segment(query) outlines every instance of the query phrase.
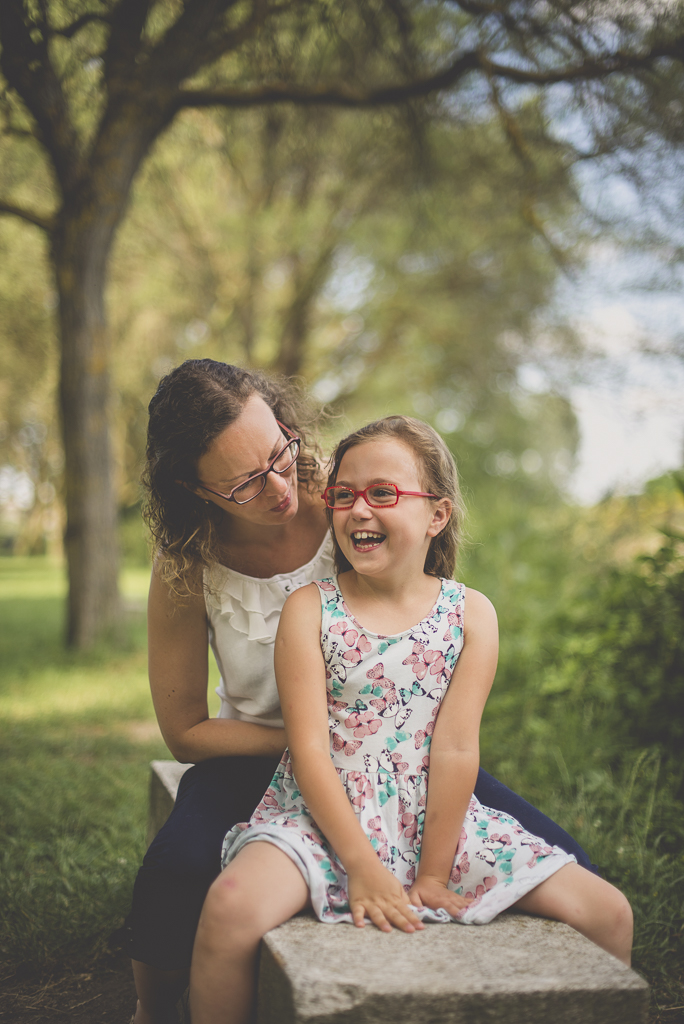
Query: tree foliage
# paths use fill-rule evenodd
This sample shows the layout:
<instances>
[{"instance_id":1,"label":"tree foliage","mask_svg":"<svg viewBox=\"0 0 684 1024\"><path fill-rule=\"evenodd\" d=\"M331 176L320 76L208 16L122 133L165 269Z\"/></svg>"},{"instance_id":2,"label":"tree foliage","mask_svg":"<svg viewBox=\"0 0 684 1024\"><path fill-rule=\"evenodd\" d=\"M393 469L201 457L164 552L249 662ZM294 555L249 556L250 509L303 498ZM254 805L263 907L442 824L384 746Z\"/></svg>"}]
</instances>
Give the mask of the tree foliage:
<instances>
[{"instance_id":1,"label":"tree foliage","mask_svg":"<svg viewBox=\"0 0 684 1024\"><path fill-rule=\"evenodd\" d=\"M601 714L609 718L617 738L633 748L659 746L668 757L674 759L681 750L684 733L681 710L684 699L684 641L680 624L684 615L684 535L668 530L663 545L654 555L642 556L630 569L611 568L574 608L568 608L557 627L561 638L557 652L542 684L542 692L556 699L596 704Z\"/></svg>"},{"instance_id":2,"label":"tree foliage","mask_svg":"<svg viewBox=\"0 0 684 1024\"><path fill-rule=\"evenodd\" d=\"M5 81L2 107L9 152L35 156L35 181L11 172L0 200L0 210L46 232L59 303L61 427L65 453L66 546L70 577L68 638L83 646L117 616L116 492L111 441L110 331L104 303L111 247L126 210L132 183L152 145L182 110L221 107L227 110L288 105L311 109L377 110L395 108L418 136L426 119L440 119L476 129L494 113L526 178L521 214L558 255L563 248L543 224L544 167L535 156L553 142L545 116L527 119L519 89L545 92L562 84L586 123L587 145L566 147L566 161L628 150L639 153L655 136L667 147L681 142L676 118L657 120L681 84L682 28L678 4L652 12L639 6L580 3L522 0L514 4L445 0L430 4L416 0L234 2L222 0L5 0L0 11L0 68ZM300 297L279 327L277 366L296 369L310 305L307 298L335 250L323 246L318 264L293 265ZM244 339L251 337L249 294L240 296ZM29 156L11 156L17 167Z\"/></svg>"},{"instance_id":3,"label":"tree foliage","mask_svg":"<svg viewBox=\"0 0 684 1024\"><path fill-rule=\"evenodd\" d=\"M630 538L623 532L632 499L613 499L603 508L586 512L579 527L560 506L544 517L536 509L526 525L516 523L515 509L508 512L509 529L507 540L504 509L499 514L495 562L488 561L486 540L470 554L465 574L469 582L474 576L498 606L502 638L501 665L490 700L484 728L485 758L493 756L505 732L512 729L520 740L515 770L537 781L545 779L555 760L562 775L591 777L592 772L611 770L618 776L625 764L647 751L653 763L662 762L662 779L681 802L684 797L681 751L683 733L680 709L684 695L684 647L681 628L684 600L684 491L680 476L673 474L655 483L639 501L641 507L632 518ZM611 536L610 520L619 515L621 529Z\"/></svg>"}]
</instances>

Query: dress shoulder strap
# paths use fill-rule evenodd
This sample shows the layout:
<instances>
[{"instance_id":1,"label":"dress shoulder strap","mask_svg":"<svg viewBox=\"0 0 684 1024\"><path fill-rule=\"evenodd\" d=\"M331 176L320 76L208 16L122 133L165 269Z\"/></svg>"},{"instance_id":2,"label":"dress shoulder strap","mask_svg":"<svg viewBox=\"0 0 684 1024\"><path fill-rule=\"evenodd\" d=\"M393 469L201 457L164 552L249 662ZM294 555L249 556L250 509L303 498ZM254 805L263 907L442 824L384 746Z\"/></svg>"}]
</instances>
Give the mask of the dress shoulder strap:
<instances>
[{"instance_id":1,"label":"dress shoulder strap","mask_svg":"<svg viewBox=\"0 0 684 1024\"><path fill-rule=\"evenodd\" d=\"M343 599L335 577L331 577L324 579L314 581L319 590L321 600L322 612L322 620L321 625L322 631L326 631L335 621L344 617L345 613L343 606Z\"/></svg>"}]
</instances>

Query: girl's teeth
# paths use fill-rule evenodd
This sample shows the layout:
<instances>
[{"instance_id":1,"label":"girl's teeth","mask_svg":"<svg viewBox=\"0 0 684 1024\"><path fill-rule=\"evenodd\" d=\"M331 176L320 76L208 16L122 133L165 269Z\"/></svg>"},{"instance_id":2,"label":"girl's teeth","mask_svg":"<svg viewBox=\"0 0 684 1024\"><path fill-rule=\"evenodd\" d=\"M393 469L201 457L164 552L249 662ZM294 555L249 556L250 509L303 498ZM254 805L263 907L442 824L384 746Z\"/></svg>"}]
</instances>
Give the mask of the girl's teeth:
<instances>
[{"instance_id":1,"label":"girl's teeth","mask_svg":"<svg viewBox=\"0 0 684 1024\"><path fill-rule=\"evenodd\" d=\"M353 535L355 540L364 540L369 539L378 540L382 539L382 535L378 534L371 533L365 532L357 532Z\"/></svg>"}]
</instances>

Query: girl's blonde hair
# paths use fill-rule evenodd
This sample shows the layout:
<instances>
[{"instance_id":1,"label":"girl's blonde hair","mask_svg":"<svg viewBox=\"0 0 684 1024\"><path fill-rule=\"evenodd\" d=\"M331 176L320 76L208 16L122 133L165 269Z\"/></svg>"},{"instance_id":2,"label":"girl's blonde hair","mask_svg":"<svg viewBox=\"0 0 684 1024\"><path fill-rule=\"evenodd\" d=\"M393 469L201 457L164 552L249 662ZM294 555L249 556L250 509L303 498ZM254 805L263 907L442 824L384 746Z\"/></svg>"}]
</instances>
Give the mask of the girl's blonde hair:
<instances>
[{"instance_id":1,"label":"girl's blonde hair","mask_svg":"<svg viewBox=\"0 0 684 1024\"><path fill-rule=\"evenodd\" d=\"M449 521L442 531L431 540L424 568L425 573L438 577L451 579L454 574L465 515L465 508L460 489L457 470L453 456L441 437L431 426L417 419L401 415L394 415L372 422L342 439L331 456L328 486L335 483L343 456L349 449L374 440L389 438L398 440L413 452L418 466L422 486L426 491L451 501L452 511ZM333 532L334 557L337 573L345 572L352 568L338 545ZM328 519L332 528L333 512L327 508Z\"/></svg>"},{"instance_id":2,"label":"girl's blonde hair","mask_svg":"<svg viewBox=\"0 0 684 1024\"><path fill-rule=\"evenodd\" d=\"M155 549L157 572L179 598L202 590L198 572L217 561L218 538L217 527L226 514L212 502L206 502L193 492L198 484L196 463L221 432L239 417L247 400L254 394L261 396L279 421L302 439L297 468L298 480L313 491L321 485L317 445L311 438L318 420L300 389L288 379L271 377L261 372L207 359L186 360L160 380L156 393L150 401L146 459L142 480L148 494L142 512L150 529Z\"/></svg>"}]
</instances>

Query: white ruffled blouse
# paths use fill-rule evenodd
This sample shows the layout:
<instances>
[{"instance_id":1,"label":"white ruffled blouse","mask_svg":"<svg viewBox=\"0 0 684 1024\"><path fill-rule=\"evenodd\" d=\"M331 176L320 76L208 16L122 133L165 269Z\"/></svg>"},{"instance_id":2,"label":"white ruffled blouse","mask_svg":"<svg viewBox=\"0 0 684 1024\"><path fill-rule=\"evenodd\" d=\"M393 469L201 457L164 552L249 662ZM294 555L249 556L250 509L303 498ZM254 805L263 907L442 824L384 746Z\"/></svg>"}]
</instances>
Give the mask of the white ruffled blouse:
<instances>
[{"instance_id":1,"label":"white ruffled blouse","mask_svg":"<svg viewBox=\"0 0 684 1024\"><path fill-rule=\"evenodd\" d=\"M248 576L219 564L204 572L205 603L209 622L209 638L222 680L216 691L222 701L218 717L235 719L276 727L283 725L273 666L275 636L282 607L289 594L317 579L324 579L334 574L331 538L327 533L315 556L301 568L264 579Z\"/></svg>"}]
</instances>

